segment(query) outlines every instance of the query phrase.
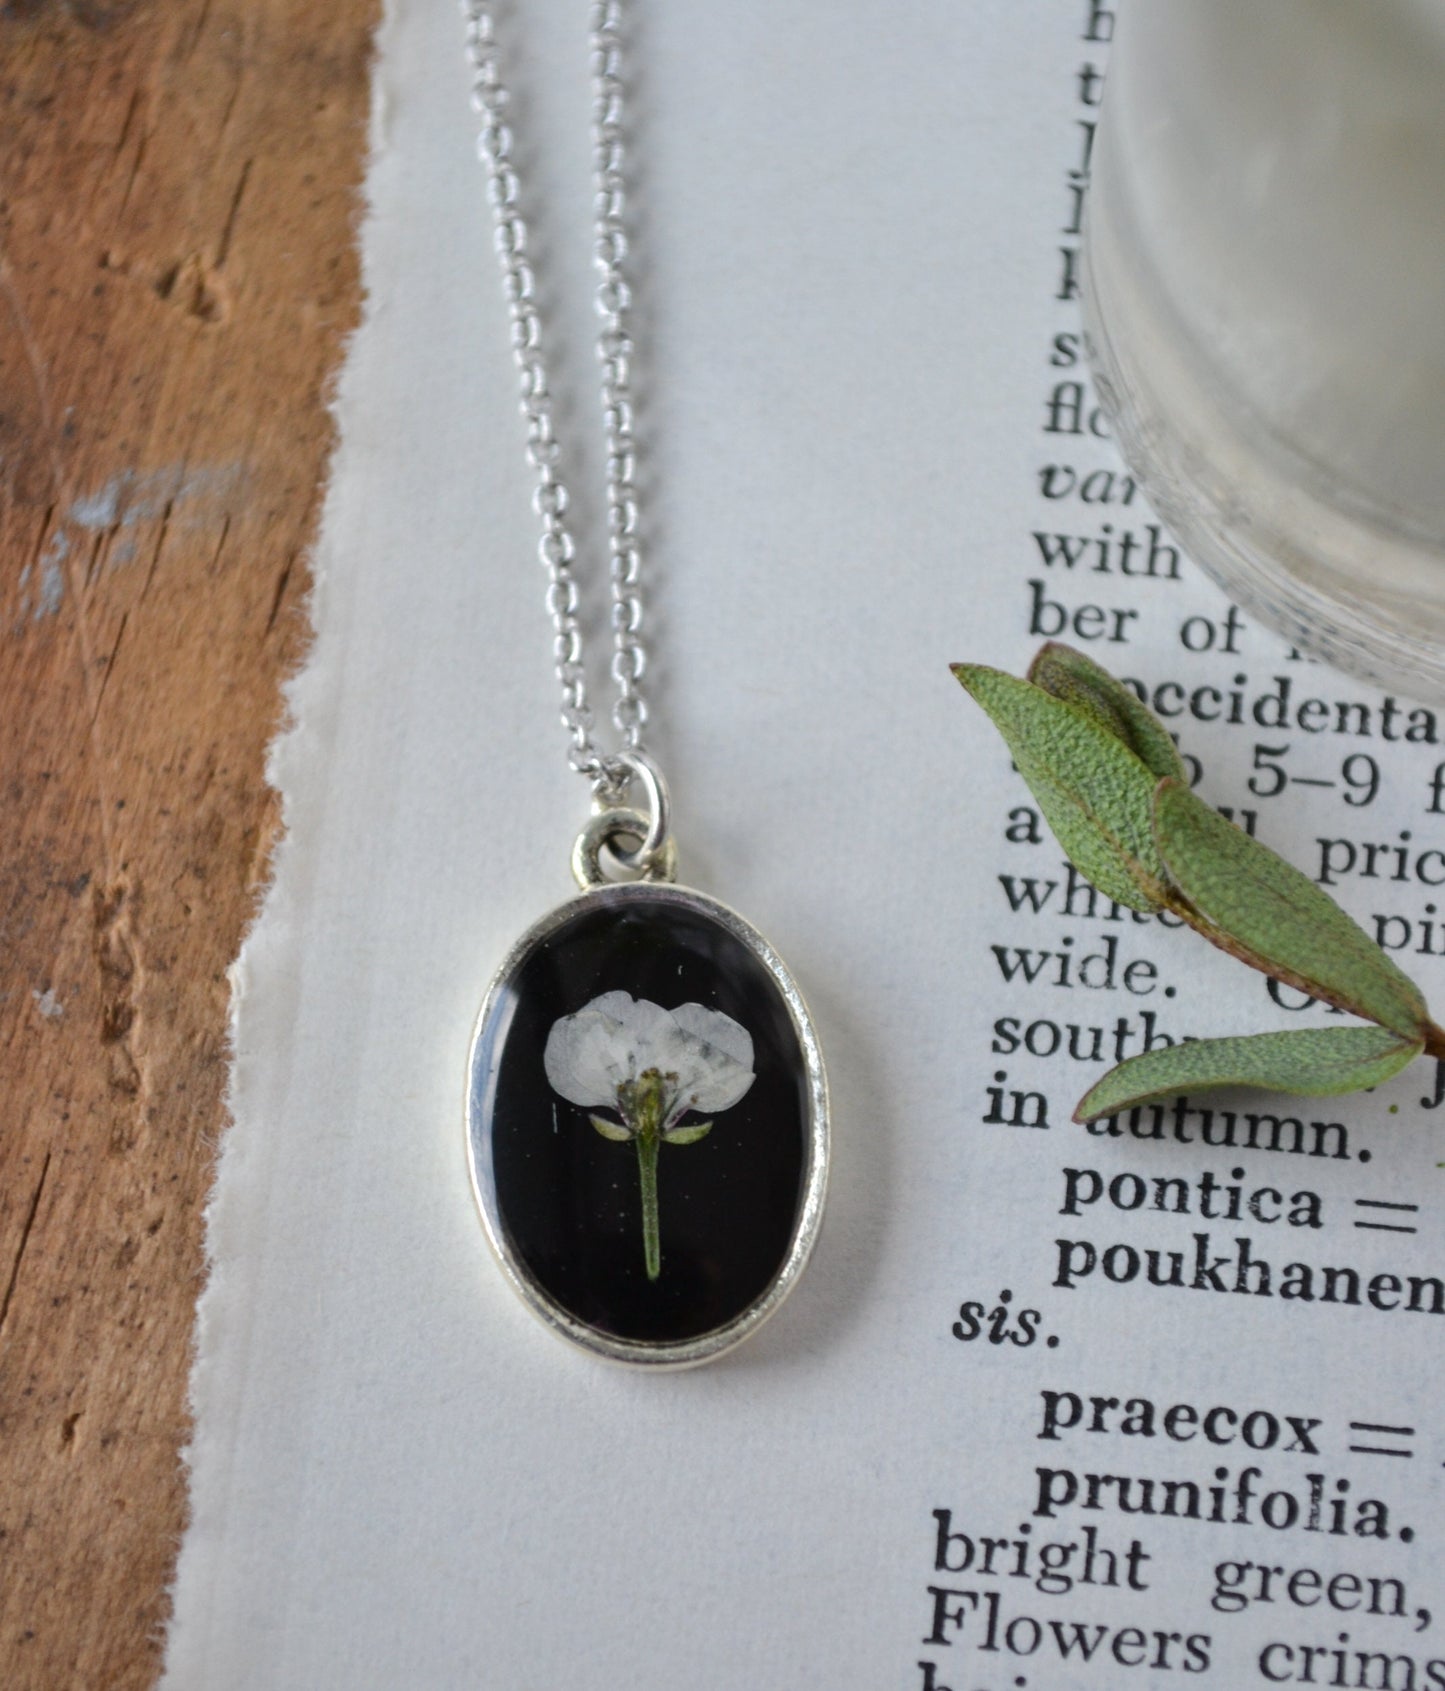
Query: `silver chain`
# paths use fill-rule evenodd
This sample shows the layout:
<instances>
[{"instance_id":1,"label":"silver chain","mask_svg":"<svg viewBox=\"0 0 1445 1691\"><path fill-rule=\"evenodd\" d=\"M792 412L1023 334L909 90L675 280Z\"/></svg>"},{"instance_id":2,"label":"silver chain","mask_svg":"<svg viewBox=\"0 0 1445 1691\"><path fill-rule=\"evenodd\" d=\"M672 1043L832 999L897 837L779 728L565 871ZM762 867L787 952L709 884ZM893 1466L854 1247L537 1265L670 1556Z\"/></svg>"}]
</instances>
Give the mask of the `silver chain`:
<instances>
[{"instance_id":1,"label":"silver chain","mask_svg":"<svg viewBox=\"0 0 1445 1691\"><path fill-rule=\"evenodd\" d=\"M474 78L472 104L481 120L477 151L487 170L496 248L502 268L527 434L527 454L537 482L532 500L543 530L537 551L548 576L546 600L554 631L553 650L572 767L592 780L597 793L617 797L631 778L649 713L639 685L645 670L630 362L630 290L623 270L627 254L623 168L620 0L596 0L589 23L592 86L593 230L602 410L606 458L606 498L613 653L610 672L617 692L611 718L621 740L621 755L609 756L598 750L586 688L575 564L577 546L567 518L569 497L559 472L559 451L527 225L519 210L521 191L508 112L511 99L500 73L494 6L486 0L461 0Z\"/></svg>"}]
</instances>

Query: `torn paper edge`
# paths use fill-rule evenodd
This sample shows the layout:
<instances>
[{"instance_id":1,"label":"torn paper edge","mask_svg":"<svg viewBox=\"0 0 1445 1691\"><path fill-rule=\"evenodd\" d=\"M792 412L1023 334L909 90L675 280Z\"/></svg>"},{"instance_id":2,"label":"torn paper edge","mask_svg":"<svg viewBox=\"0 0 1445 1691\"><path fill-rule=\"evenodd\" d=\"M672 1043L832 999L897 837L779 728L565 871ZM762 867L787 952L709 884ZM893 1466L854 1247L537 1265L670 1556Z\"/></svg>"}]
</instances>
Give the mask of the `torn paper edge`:
<instances>
[{"instance_id":1,"label":"torn paper edge","mask_svg":"<svg viewBox=\"0 0 1445 1691\"><path fill-rule=\"evenodd\" d=\"M254 911L227 974L229 1001L225 1039L228 1069L210 1184L202 1214L202 1279L192 1328L186 1405L191 1426L177 1454L185 1480L185 1516L176 1558L166 1588L167 1605L158 1688L185 1691L176 1675L195 1665L177 1660L192 1631L198 1645L204 1639L212 1541L205 1538L209 1524L196 1516L195 1487L205 1445L216 1438L215 1422L226 1406L215 1397L221 1373L217 1350L232 1312L233 1290L227 1271L228 1231L237 1231L231 1212L243 1206L234 1186L246 1169L247 1085L245 1075L244 1018L258 952L289 933L295 906L295 826L303 789L298 781L318 735L317 712L329 702L331 677L325 672L327 607L338 486L347 448L348 389L358 347L374 318L370 236L376 215L374 188L376 173L387 154L389 109L384 67L390 62L389 41L398 21L393 0L382 0L368 46L369 103L364 164L354 192L353 233L359 260L359 313L328 379L324 405L332 426L319 519L305 558L310 582L299 610L307 625L306 645L294 669L281 685L281 711L265 757L264 779L280 806L280 825ZM190 1604L196 1620L182 1632L180 1602L183 1576L193 1592Z\"/></svg>"}]
</instances>

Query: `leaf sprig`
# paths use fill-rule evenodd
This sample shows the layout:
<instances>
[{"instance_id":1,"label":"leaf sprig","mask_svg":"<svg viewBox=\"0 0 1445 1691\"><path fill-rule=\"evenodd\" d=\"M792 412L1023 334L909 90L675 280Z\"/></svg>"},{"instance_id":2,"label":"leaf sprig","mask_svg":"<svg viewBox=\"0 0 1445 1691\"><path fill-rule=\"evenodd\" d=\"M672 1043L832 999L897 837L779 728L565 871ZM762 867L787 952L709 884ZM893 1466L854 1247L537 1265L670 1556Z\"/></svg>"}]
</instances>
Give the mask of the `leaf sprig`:
<instances>
[{"instance_id":1,"label":"leaf sprig","mask_svg":"<svg viewBox=\"0 0 1445 1691\"><path fill-rule=\"evenodd\" d=\"M1217 946L1259 971L1364 1020L1369 1026L1298 1030L1192 1041L1150 1051L1119 1063L1084 1095L1073 1115L1081 1123L1188 1090L1242 1084L1313 1097L1378 1086L1422 1053L1445 1059L1445 1033L1431 1021L1421 992L1372 939L1312 880L1194 796L1175 743L1161 722L1125 687L1089 657L1053 641L1039 650L1024 681L984 665L954 664L952 673L995 723L1065 854L1106 898L1141 912L1171 911Z\"/></svg>"}]
</instances>

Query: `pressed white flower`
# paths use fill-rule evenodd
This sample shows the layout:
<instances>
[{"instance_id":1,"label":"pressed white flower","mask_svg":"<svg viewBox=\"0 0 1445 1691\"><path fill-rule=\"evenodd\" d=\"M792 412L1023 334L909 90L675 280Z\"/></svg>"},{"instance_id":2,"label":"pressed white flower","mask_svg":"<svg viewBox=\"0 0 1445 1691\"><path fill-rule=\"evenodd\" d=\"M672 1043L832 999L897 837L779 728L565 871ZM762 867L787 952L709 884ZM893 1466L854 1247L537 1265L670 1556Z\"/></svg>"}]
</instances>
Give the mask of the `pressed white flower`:
<instances>
[{"instance_id":1,"label":"pressed white flower","mask_svg":"<svg viewBox=\"0 0 1445 1691\"><path fill-rule=\"evenodd\" d=\"M580 1107L622 1109L621 1089L654 1071L661 1081L661 1131L666 1132L689 1110L716 1112L728 1109L743 1097L753 1082L753 1041L745 1029L728 1015L692 1002L670 1012L619 990L599 996L573 1015L560 1018L550 1031L544 1054L546 1074L555 1092Z\"/></svg>"},{"instance_id":2,"label":"pressed white flower","mask_svg":"<svg viewBox=\"0 0 1445 1691\"><path fill-rule=\"evenodd\" d=\"M548 1081L559 1095L585 1110L614 1110L620 1120L592 1114L592 1126L608 1140L637 1142L642 1191L645 1257L648 1278L656 1279L661 1268L657 1213L656 1162L659 1143L692 1144L706 1136L712 1120L682 1124L682 1118L693 1111L719 1112L737 1104L753 1084L753 1041L747 1030L726 1014L692 1002L670 1011L619 990L599 995L578 1012L558 1019L550 1030L543 1056Z\"/></svg>"}]
</instances>

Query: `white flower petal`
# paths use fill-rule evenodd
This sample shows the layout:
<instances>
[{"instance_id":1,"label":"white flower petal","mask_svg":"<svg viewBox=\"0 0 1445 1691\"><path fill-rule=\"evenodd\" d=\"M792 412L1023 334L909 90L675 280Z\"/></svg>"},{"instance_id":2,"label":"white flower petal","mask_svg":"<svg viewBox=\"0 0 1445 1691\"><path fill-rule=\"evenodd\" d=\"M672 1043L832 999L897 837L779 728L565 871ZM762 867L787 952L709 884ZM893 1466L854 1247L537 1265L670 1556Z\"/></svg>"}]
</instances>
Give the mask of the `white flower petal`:
<instances>
[{"instance_id":1,"label":"white flower petal","mask_svg":"<svg viewBox=\"0 0 1445 1691\"><path fill-rule=\"evenodd\" d=\"M620 1028L631 1034L652 1023L660 1013L657 1006L645 1001L636 1000L624 991L616 990L598 996L583 1007L585 1012L593 1012L604 1016L618 1024Z\"/></svg>"},{"instance_id":2,"label":"white flower petal","mask_svg":"<svg viewBox=\"0 0 1445 1691\"><path fill-rule=\"evenodd\" d=\"M544 1053L544 1065L549 1083L560 1096L581 1107L616 1106L618 1086L635 1076L630 1040L615 1018L590 1006L577 1013L557 1020L550 1031ZM625 994L607 995L626 998Z\"/></svg>"},{"instance_id":3,"label":"white flower petal","mask_svg":"<svg viewBox=\"0 0 1445 1691\"><path fill-rule=\"evenodd\" d=\"M640 1071L656 1068L661 1074L673 1074L684 1080L693 1071L698 1059L697 1042L674 1023L670 1015L664 1014L664 1019L635 1044Z\"/></svg>"},{"instance_id":4,"label":"white flower petal","mask_svg":"<svg viewBox=\"0 0 1445 1691\"><path fill-rule=\"evenodd\" d=\"M634 1000L623 992L613 992L593 1001L587 1008L597 1008L605 1004L615 1006L610 1012L617 1018L621 1036L635 1055L635 1074L654 1067L671 1073L675 1066L677 1028L670 1013L648 1000Z\"/></svg>"},{"instance_id":5,"label":"white flower petal","mask_svg":"<svg viewBox=\"0 0 1445 1691\"><path fill-rule=\"evenodd\" d=\"M678 1007L670 1014L674 1023L685 1031L722 1052L750 1070L754 1057L753 1041L746 1029L726 1014L697 1003L689 1003Z\"/></svg>"},{"instance_id":6,"label":"white flower petal","mask_svg":"<svg viewBox=\"0 0 1445 1691\"><path fill-rule=\"evenodd\" d=\"M685 1091L685 1109L716 1113L729 1109L747 1093L754 1081L754 1072L723 1057L714 1070Z\"/></svg>"},{"instance_id":7,"label":"white flower petal","mask_svg":"<svg viewBox=\"0 0 1445 1691\"><path fill-rule=\"evenodd\" d=\"M679 1075L679 1101L686 1110L723 1111L739 1101L752 1086L754 1049L750 1034L727 1014L694 1003L683 1005L672 1013L673 1021L686 1038L690 1047L688 1073Z\"/></svg>"}]
</instances>

